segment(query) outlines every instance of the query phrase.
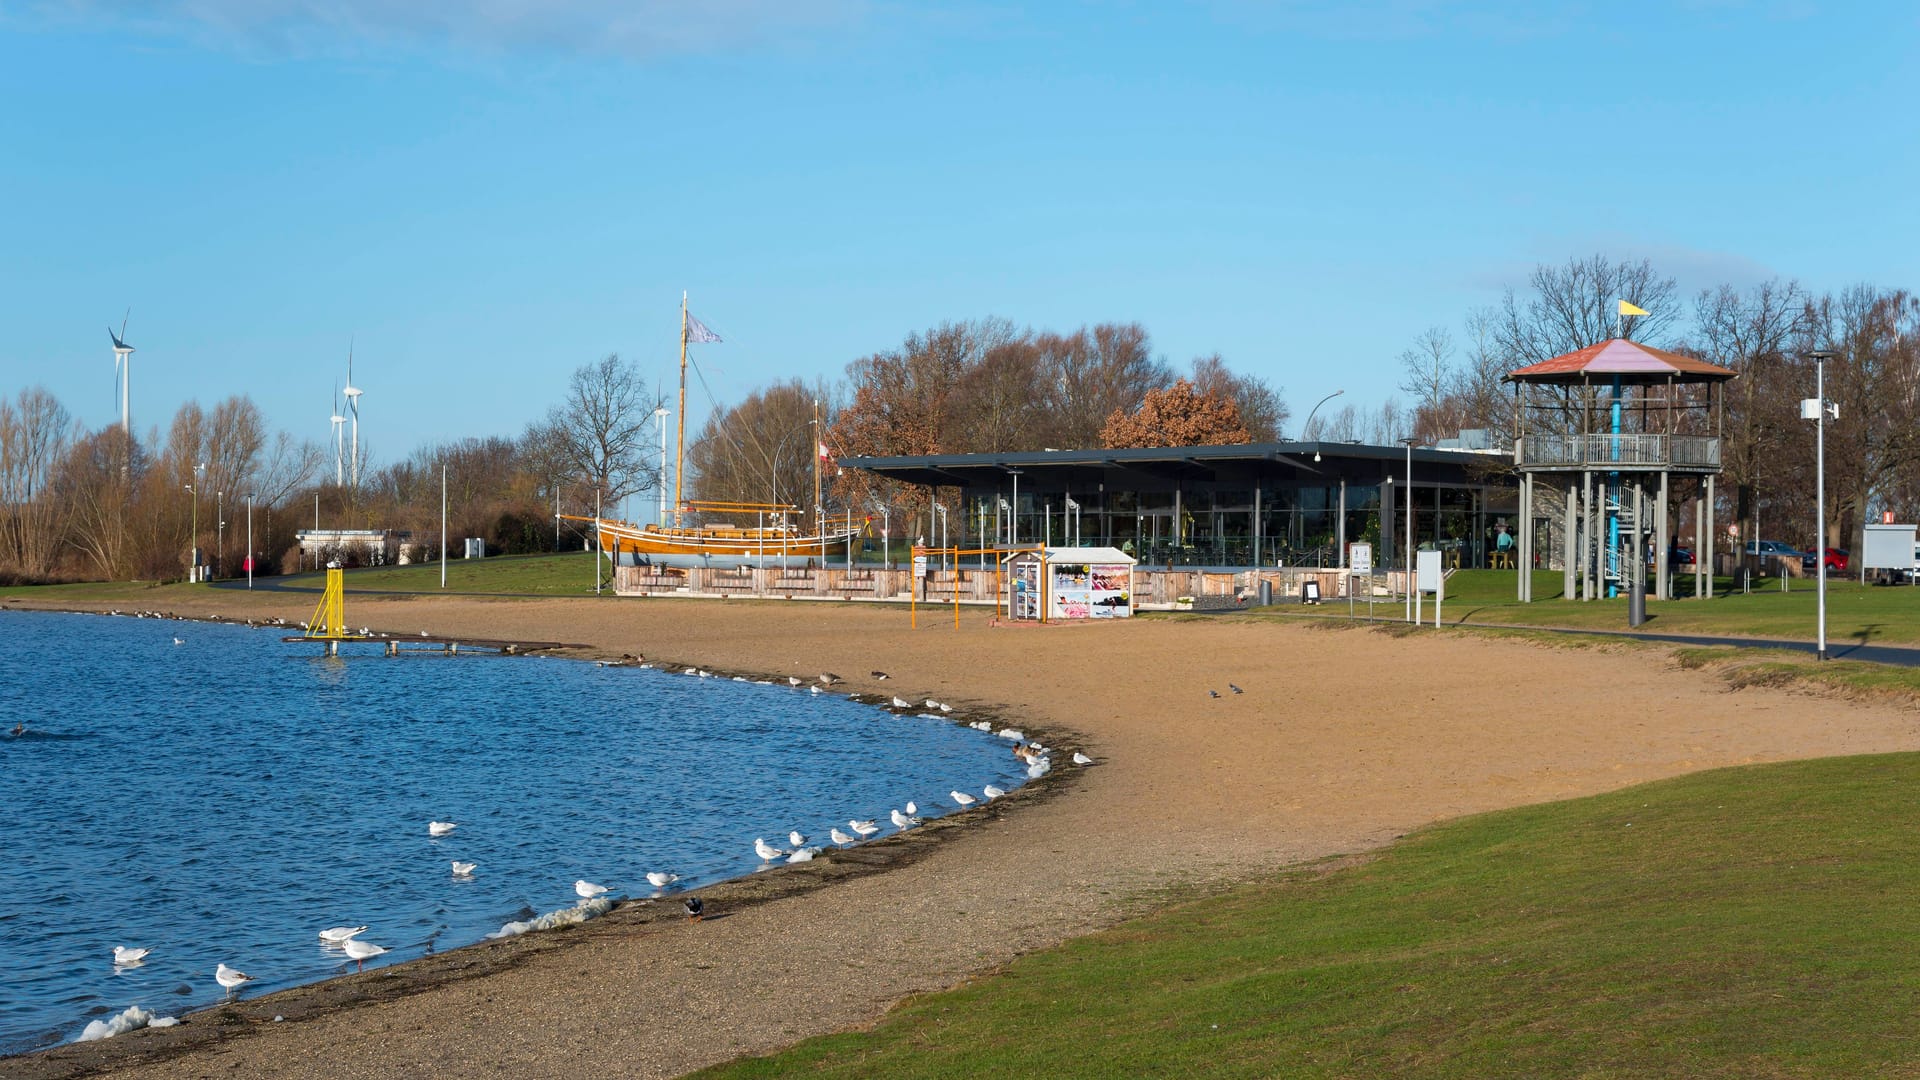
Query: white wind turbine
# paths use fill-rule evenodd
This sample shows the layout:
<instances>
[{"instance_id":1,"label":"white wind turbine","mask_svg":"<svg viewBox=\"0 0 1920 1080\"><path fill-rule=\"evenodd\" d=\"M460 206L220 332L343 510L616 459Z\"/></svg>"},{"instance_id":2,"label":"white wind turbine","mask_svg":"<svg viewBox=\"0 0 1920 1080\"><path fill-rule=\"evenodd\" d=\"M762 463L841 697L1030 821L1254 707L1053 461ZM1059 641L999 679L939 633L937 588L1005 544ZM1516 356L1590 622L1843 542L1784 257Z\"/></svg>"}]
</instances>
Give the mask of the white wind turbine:
<instances>
[{"instance_id":1,"label":"white wind turbine","mask_svg":"<svg viewBox=\"0 0 1920 1080\"><path fill-rule=\"evenodd\" d=\"M130 378L130 358L135 349L126 343L124 338L127 321L130 316L130 307L123 317L123 324L120 332L116 335L109 323L108 328L115 356L116 374L120 383L120 400L122 416L123 434L130 437L130 427L128 397Z\"/></svg>"},{"instance_id":2,"label":"white wind turbine","mask_svg":"<svg viewBox=\"0 0 1920 1080\"><path fill-rule=\"evenodd\" d=\"M363 394L362 390L352 385L352 368L353 350L350 343L349 366L347 384L341 392L347 397L351 416L352 434L351 471L353 485L357 490L359 478L359 467L358 456L359 452L358 433L359 398Z\"/></svg>"},{"instance_id":3,"label":"white wind turbine","mask_svg":"<svg viewBox=\"0 0 1920 1080\"><path fill-rule=\"evenodd\" d=\"M343 470L344 460L343 429L348 419L338 413L339 389L337 384L332 403L335 411L331 417L332 432L336 446L336 486L341 486L344 482Z\"/></svg>"}]
</instances>

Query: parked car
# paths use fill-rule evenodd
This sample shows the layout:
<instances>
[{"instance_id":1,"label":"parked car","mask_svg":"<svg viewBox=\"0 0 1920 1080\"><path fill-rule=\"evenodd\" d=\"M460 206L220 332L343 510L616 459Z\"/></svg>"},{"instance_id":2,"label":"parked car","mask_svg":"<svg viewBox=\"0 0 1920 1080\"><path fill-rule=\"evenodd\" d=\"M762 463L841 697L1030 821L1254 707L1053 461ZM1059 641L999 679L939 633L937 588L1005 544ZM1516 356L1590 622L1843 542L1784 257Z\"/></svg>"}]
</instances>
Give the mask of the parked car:
<instances>
[{"instance_id":1,"label":"parked car","mask_svg":"<svg viewBox=\"0 0 1920 1080\"><path fill-rule=\"evenodd\" d=\"M1811 554L1803 552L1784 542L1765 540L1748 541L1746 545L1746 554L1750 556L1759 556L1765 558L1785 557L1798 558L1809 558Z\"/></svg>"},{"instance_id":2,"label":"parked car","mask_svg":"<svg viewBox=\"0 0 1920 1080\"><path fill-rule=\"evenodd\" d=\"M1825 563L1828 574L1843 573L1847 572L1849 565L1849 549L1826 547L1825 552ZM1805 571L1811 573L1815 571L1815 556L1811 551L1802 554L1802 564Z\"/></svg>"}]
</instances>

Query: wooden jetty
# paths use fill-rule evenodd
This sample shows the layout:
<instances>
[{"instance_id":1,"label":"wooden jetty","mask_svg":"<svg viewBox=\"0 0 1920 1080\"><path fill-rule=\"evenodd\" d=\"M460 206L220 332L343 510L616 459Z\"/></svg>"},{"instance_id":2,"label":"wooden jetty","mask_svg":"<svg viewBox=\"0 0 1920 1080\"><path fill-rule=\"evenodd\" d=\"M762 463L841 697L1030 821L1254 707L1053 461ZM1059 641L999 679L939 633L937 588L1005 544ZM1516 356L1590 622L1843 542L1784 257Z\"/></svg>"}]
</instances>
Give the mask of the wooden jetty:
<instances>
[{"instance_id":1,"label":"wooden jetty","mask_svg":"<svg viewBox=\"0 0 1920 1080\"><path fill-rule=\"evenodd\" d=\"M344 577L338 563L327 567L327 586L303 635L283 637L285 643L324 642L327 656L338 656L340 644L347 642L378 642L384 644L384 655L391 657L407 652L433 651L454 657L462 651L514 655L530 654L556 650L589 648L585 644L544 641L506 640L442 636L424 633L414 636L353 632L347 628L344 618Z\"/></svg>"}]
</instances>

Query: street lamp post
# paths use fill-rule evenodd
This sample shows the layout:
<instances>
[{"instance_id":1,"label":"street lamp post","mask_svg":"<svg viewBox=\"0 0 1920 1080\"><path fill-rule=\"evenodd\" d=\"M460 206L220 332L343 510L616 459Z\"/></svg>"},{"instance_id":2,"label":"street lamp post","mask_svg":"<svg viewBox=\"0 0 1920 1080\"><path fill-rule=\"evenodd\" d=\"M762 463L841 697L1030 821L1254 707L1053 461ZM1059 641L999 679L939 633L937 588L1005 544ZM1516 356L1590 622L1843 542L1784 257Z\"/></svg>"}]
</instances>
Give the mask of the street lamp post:
<instances>
[{"instance_id":1,"label":"street lamp post","mask_svg":"<svg viewBox=\"0 0 1920 1080\"><path fill-rule=\"evenodd\" d=\"M942 556L941 566L944 571L947 567L948 531L948 510L946 506L936 502L933 509L938 513L940 520L940 529Z\"/></svg>"},{"instance_id":2,"label":"street lamp post","mask_svg":"<svg viewBox=\"0 0 1920 1080\"><path fill-rule=\"evenodd\" d=\"M188 491L192 497L192 503L193 507L189 549L189 583L198 582L197 518L197 501L198 495L195 484L183 484L183 489Z\"/></svg>"},{"instance_id":3,"label":"street lamp post","mask_svg":"<svg viewBox=\"0 0 1920 1080\"><path fill-rule=\"evenodd\" d=\"M214 574L217 578L220 575L224 552L224 491L217 491L216 516L216 549L214 555Z\"/></svg>"},{"instance_id":4,"label":"street lamp post","mask_svg":"<svg viewBox=\"0 0 1920 1080\"><path fill-rule=\"evenodd\" d=\"M1338 389L1320 400L1309 413L1307 420L1302 426L1301 437L1304 441L1310 435L1312 422L1319 408L1327 402L1344 393L1344 389Z\"/></svg>"},{"instance_id":5,"label":"street lamp post","mask_svg":"<svg viewBox=\"0 0 1920 1080\"><path fill-rule=\"evenodd\" d=\"M659 515L657 519L661 526L665 526L667 510L667 497L664 480L667 458L667 447L664 428L665 419L671 411L662 406L654 411L660 441L660 464L657 476Z\"/></svg>"},{"instance_id":6,"label":"street lamp post","mask_svg":"<svg viewBox=\"0 0 1920 1080\"><path fill-rule=\"evenodd\" d=\"M254 566L253 507L255 495L251 490L244 496L247 501L247 556L245 560L247 571L249 591L253 588Z\"/></svg>"},{"instance_id":7,"label":"street lamp post","mask_svg":"<svg viewBox=\"0 0 1920 1080\"><path fill-rule=\"evenodd\" d=\"M1814 361L1816 370L1816 397L1810 402L1802 402L1802 413L1805 418L1811 404L1812 417L1816 423L1816 492L1817 524L1815 551L1817 575L1817 657L1821 660L1828 660L1827 639L1826 597L1827 587L1824 482L1824 422L1829 410L1824 394L1824 364L1836 354L1830 350L1816 350L1806 354ZM1837 420L1837 406L1833 410Z\"/></svg>"},{"instance_id":8,"label":"street lamp post","mask_svg":"<svg viewBox=\"0 0 1920 1080\"><path fill-rule=\"evenodd\" d=\"M1413 622L1413 598L1416 585L1413 547L1414 525L1414 506L1411 461L1411 450L1419 439L1409 437L1401 439L1406 448L1406 479L1405 483L1407 512L1404 530L1405 540L1405 549L1403 557L1407 578L1406 601L1406 621Z\"/></svg>"}]
</instances>

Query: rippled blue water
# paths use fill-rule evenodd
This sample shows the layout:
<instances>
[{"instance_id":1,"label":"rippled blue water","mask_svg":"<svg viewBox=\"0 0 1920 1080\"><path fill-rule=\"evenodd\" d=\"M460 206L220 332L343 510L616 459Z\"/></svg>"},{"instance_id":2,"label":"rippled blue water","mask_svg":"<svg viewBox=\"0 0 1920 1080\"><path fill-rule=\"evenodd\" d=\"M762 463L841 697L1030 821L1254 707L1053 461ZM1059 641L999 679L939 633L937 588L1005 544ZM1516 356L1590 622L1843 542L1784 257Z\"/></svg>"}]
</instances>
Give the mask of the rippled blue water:
<instances>
[{"instance_id":1,"label":"rippled blue water","mask_svg":"<svg viewBox=\"0 0 1920 1080\"><path fill-rule=\"evenodd\" d=\"M1003 741L953 722L895 716L834 694L552 659L430 656L318 658L314 647L281 643L277 630L128 618L0 611L0 1054L72 1039L86 1022L136 1003L169 1015L218 1000L217 962L254 974L252 994L352 971L341 955L318 947L318 929L370 923L365 939L391 948L387 963L475 941L509 921L576 903L571 883L581 877L632 895L650 895L646 870L676 870L691 887L756 870L755 836L779 842L795 827L825 843L827 828L918 800L924 815L952 812L946 792L1025 780ZM145 965L116 974L110 959L115 945L152 947ZM451 859L479 863L472 881L454 880ZM453 835L429 839L428 820L457 821ZM27 735L4 734L23 719Z\"/></svg>"}]
</instances>

